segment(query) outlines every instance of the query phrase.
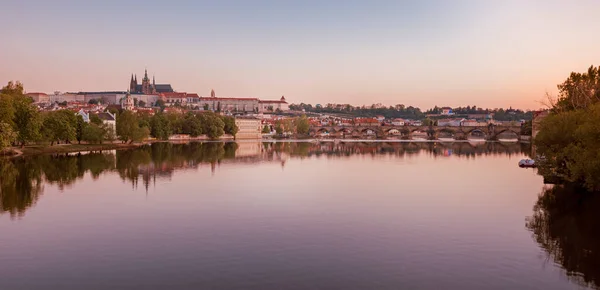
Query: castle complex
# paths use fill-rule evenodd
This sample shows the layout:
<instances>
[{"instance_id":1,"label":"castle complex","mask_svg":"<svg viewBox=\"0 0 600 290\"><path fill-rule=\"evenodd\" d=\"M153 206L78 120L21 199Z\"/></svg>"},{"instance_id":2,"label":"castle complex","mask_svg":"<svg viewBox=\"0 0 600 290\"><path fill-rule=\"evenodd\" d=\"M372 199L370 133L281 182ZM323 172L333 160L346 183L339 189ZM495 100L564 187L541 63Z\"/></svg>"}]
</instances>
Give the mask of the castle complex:
<instances>
[{"instance_id":1,"label":"castle complex","mask_svg":"<svg viewBox=\"0 0 600 290\"><path fill-rule=\"evenodd\" d=\"M137 75L132 74L131 77L129 91L134 94L151 94L164 93L168 93L175 92L170 84L162 84L156 85L154 75L151 84L146 68L145 72L144 77L141 84L138 84Z\"/></svg>"}]
</instances>

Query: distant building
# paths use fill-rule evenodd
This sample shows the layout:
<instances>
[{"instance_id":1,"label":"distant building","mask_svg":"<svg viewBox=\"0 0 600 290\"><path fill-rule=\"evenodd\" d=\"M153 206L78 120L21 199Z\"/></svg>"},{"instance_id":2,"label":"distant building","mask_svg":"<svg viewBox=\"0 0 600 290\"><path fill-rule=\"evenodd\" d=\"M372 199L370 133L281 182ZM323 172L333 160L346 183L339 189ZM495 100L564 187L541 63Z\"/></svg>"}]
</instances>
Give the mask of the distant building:
<instances>
[{"instance_id":1,"label":"distant building","mask_svg":"<svg viewBox=\"0 0 600 290\"><path fill-rule=\"evenodd\" d=\"M102 120L103 124L105 124L111 127L112 127L113 131L114 129L116 133L116 116L113 114L109 112L103 112L98 114L98 117Z\"/></svg>"},{"instance_id":2,"label":"distant building","mask_svg":"<svg viewBox=\"0 0 600 290\"><path fill-rule=\"evenodd\" d=\"M441 119L436 122L438 122L437 126L446 126L457 127L461 126L461 125L464 120L465 119Z\"/></svg>"},{"instance_id":3,"label":"distant building","mask_svg":"<svg viewBox=\"0 0 600 290\"><path fill-rule=\"evenodd\" d=\"M134 101L130 94L127 94L121 101L121 108L125 110L133 110L134 108Z\"/></svg>"},{"instance_id":4,"label":"distant building","mask_svg":"<svg viewBox=\"0 0 600 290\"><path fill-rule=\"evenodd\" d=\"M392 120L392 125L395 126L404 126L405 124L405 120L400 118L395 118L397 119Z\"/></svg>"},{"instance_id":5,"label":"distant building","mask_svg":"<svg viewBox=\"0 0 600 290\"><path fill-rule=\"evenodd\" d=\"M83 120L85 123L89 123L90 121L89 113L87 113L82 109L80 109L77 113L77 115L81 116Z\"/></svg>"},{"instance_id":6,"label":"distant building","mask_svg":"<svg viewBox=\"0 0 600 290\"><path fill-rule=\"evenodd\" d=\"M259 103L259 110L260 112L273 111L281 110L282 111L287 111L289 110L289 106L283 95L279 100L260 100Z\"/></svg>"},{"instance_id":7,"label":"distant building","mask_svg":"<svg viewBox=\"0 0 600 290\"><path fill-rule=\"evenodd\" d=\"M441 110L441 115L453 115L454 113L452 112L452 108L448 107L442 107Z\"/></svg>"},{"instance_id":8,"label":"distant building","mask_svg":"<svg viewBox=\"0 0 600 290\"><path fill-rule=\"evenodd\" d=\"M137 75L131 75L130 85L129 89L131 93L136 94L151 94L164 93L168 93L175 92L170 84L157 84L156 85L154 75L151 84L146 69L143 80L142 78L142 83L138 85L137 79Z\"/></svg>"},{"instance_id":9,"label":"distant building","mask_svg":"<svg viewBox=\"0 0 600 290\"><path fill-rule=\"evenodd\" d=\"M251 117L235 117L235 123L239 129L236 135L236 139L262 139L261 128L262 130L261 124L261 120L257 118Z\"/></svg>"},{"instance_id":10,"label":"distant building","mask_svg":"<svg viewBox=\"0 0 600 290\"><path fill-rule=\"evenodd\" d=\"M26 96L30 97L33 99L34 103L50 103L50 98L47 94L43 93L35 92L31 92L33 93L27 93Z\"/></svg>"}]
</instances>

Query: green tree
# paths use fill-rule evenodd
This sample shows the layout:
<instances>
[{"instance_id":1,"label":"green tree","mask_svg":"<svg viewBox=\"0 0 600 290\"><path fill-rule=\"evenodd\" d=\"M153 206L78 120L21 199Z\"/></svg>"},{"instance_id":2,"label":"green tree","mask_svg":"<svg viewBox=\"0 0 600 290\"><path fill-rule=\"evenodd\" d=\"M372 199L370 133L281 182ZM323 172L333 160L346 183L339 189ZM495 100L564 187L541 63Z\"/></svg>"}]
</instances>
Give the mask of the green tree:
<instances>
[{"instance_id":1,"label":"green tree","mask_svg":"<svg viewBox=\"0 0 600 290\"><path fill-rule=\"evenodd\" d=\"M160 107L161 109L161 111L164 110L165 106L166 107L164 100L160 99L158 99L155 104L156 107Z\"/></svg>"},{"instance_id":2,"label":"green tree","mask_svg":"<svg viewBox=\"0 0 600 290\"><path fill-rule=\"evenodd\" d=\"M140 108L141 107L146 107L146 102L142 100L139 100L138 104Z\"/></svg>"},{"instance_id":3,"label":"green tree","mask_svg":"<svg viewBox=\"0 0 600 290\"><path fill-rule=\"evenodd\" d=\"M68 110L61 110L57 111L51 112L45 114L41 129L44 140L50 141L52 146L56 142L62 141L69 142L76 139L77 135L77 120L76 115L72 112Z\"/></svg>"},{"instance_id":4,"label":"green tree","mask_svg":"<svg viewBox=\"0 0 600 290\"><path fill-rule=\"evenodd\" d=\"M203 105L203 109L206 111L210 110L209 109L209 105L210 104L206 103Z\"/></svg>"},{"instance_id":5,"label":"green tree","mask_svg":"<svg viewBox=\"0 0 600 290\"><path fill-rule=\"evenodd\" d=\"M224 124L224 133L229 134L235 137L235 136L239 130L238 126L235 123L235 118L230 116L222 116L221 118Z\"/></svg>"},{"instance_id":6,"label":"green tree","mask_svg":"<svg viewBox=\"0 0 600 290\"><path fill-rule=\"evenodd\" d=\"M270 133L270 129L268 125L264 125L263 130L262 128L262 133L266 134Z\"/></svg>"},{"instance_id":7,"label":"green tree","mask_svg":"<svg viewBox=\"0 0 600 290\"><path fill-rule=\"evenodd\" d=\"M10 125L6 123L2 122L0 122L0 152L1 152L6 148L10 146L15 140L17 136Z\"/></svg>"},{"instance_id":8,"label":"green tree","mask_svg":"<svg viewBox=\"0 0 600 290\"><path fill-rule=\"evenodd\" d=\"M106 128L103 126L92 123L91 123L87 125L89 126L85 126L83 130L83 140L84 140L90 143L103 143L106 133Z\"/></svg>"},{"instance_id":9,"label":"green tree","mask_svg":"<svg viewBox=\"0 0 600 290\"><path fill-rule=\"evenodd\" d=\"M203 133L208 137L212 139L216 139L224 134L224 124L217 114L211 112L207 112L199 115L200 121L201 119L202 129Z\"/></svg>"},{"instance_id":10,"label":"green tree","mask_svg":"<svg viewBox=\"0 0 600 290\"><path fill-rule=\"evenodd\" d=\"M308 119L305 114L295 120L296 130L297 133L300 134L304 135L308 134L308 133L310 129L310 124Z\"/></svg>"},{"instance_id":11,"label":"green tree","mask_svg":"<svg viewBox=\"0 0 600 290\"><path fill-rule=\"evenodd\" d=\"M95 105L99 103L98 99L91 99L88 101L88 105L89 104Z\"/></svg>"},{"instance_id":12,"label":"green tree","mask_svg":"<svg viewBox=\"0 0 600 290\"><path fill-rule=\"evenodd\" d=\"M14 118L15 116L15 109L13 100L13 96L8 94L0 93L0 122L2 122L11 126L14 131L15 127Z\"/></svg>"},{"instance_id":13,"label":"green tree","mask_svg":"<svg viewBox=\"0 0 600 290\"><path fill-rule=\"evenodd\" d=\"M17 140L22 148L26 143L39 140L41 136L40 131L42 124L42 119L40 114L36 108L32 104L32 99L20 96L14 99L15 109L15 115L14 119L17 135Z\"/></svg>"},{"instance_id":14,"label":"green tree","mask_svg":"<svg viewBox=\"0 0 600 290\"><path fill-rule=\"evenodd\" d=\"M76 130L76 135L75 139L78 141L79 145L83 139L83 135L84 129L88 124L84 121L82 116L81 115L77 115Z\"/></svg>"},{"instance_id":15,"label":"green tree","mask_svg":"<svg viewBox=\"0 0 600 290\"><path fill-rule=\"evenodd\" d=\"M168 140L172 133L169 122L166 118L163 113L159 112L150 118L150 132L152 136L158 139L163 140Z\"/></svg>"},{"instance_id":16,"label":"green tree","mask_svg":"<svg viewBox=\"0 0 600 290\"><path fill-rule=\"evenodd\" d=\"M190 112L185 115L185 116L182 122L182 125L183 133L188 134L192 137L196 137L202 135L203 131L203 126L200 120L196 115L196 114Z\"/></svg>"},{"instance_id":17,"label":"green tree","mask_svg":"<svg viewBox=\"0 0 600 290\"><path fill-rule=\"evenodd\" d=\"M116 122L116 133L119 139L125 143L134 141L134 137L139 137L137 130L140 128L138 122L137 118L133 112L127 110L118 115Z\"/></svg>"}]
</instances>

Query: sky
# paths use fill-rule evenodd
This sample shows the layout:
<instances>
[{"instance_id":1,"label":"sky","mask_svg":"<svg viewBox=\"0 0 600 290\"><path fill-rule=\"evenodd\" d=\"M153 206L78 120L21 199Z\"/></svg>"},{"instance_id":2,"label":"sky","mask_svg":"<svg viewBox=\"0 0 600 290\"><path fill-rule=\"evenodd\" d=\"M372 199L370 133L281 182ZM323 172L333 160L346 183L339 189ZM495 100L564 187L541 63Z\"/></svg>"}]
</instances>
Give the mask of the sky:
<instances>
[{"instance_id":1,"label":"sky","mask_svg":"<svg viewBox=\"0 0 600 290\"><path fill-rule=\"evenodd\" d=\"M213 88L217 96L254 97L274 99L284 95L289 103L349 103L355 105L378 103L389 105L402 104L428 108L434 106L467 106L539 109L546 92L556 94L556 85L566 79L572 71L584 71L591 65L600 65L600 20L600 0L451 0L291 1L282 0L162 1L106 0L102 1L28 0L3 0L0 13L0 83L16 80L23 82L27 92L128 90L131 73L136 73L140 82L146 67L150 76L155 75L157 83L170 83L177 92L195 92L206 97Z\"/></svg>"}]
</instances>

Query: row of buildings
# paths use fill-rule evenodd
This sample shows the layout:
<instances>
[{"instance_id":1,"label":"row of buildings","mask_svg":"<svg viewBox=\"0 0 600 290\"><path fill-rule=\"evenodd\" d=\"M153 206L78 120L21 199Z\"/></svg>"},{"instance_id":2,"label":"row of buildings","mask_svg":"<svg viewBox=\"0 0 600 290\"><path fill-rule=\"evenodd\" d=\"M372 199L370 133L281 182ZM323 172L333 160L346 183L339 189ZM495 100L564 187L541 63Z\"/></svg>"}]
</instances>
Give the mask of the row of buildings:
<instances>
[{"instance_id":1,"label":"row of buildings","mask_svg":"<svg viewBox=\"0 0 600 290\"><path fill-rule=\"evenodd\" d=\"M146 69L141 84L137 83L137 76L132 74L128 91L110 91L65 93L55 92L51 94L41 93L27 93L35 102L41 105L49 105L55 103L65 103L75 102L88 103L93 100L108 105L123 105L129 95L133 101L135 107L153 107L158 105L160 100L166 106L177 106L188 107L195 110L203 110L257 113L262 112L266 112L289 111L289 106L284 96L275 100L268 100L252 97L217 97L214 90L211 91L210 96L201 96L196 93L180 92L176 92L170 84L156 84L154 76L151 83Z\"/></svg>"}]
</instances>

